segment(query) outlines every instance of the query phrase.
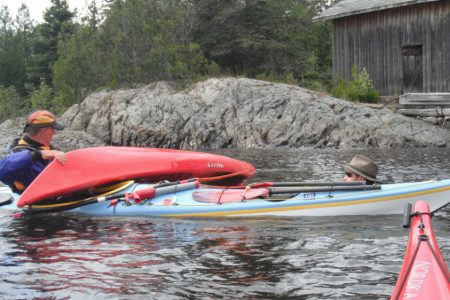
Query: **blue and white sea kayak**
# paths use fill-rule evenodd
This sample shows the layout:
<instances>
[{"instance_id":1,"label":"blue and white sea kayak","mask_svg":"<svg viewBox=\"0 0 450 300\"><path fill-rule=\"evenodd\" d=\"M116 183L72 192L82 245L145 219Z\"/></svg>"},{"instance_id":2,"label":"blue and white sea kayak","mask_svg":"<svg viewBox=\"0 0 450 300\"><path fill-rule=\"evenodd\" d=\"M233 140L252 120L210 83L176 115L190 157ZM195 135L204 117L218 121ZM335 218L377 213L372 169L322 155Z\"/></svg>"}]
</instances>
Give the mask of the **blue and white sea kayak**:
<instances>
[{"instance_id":1,"label":"blue and white sea kayak","mask_svg":"<svg viewBox=\"0 0 450 300\"><path fill-rule=\"evenodd\" d=\"M392 184L382 184L378 189L364 190L364 187L353 190L346 190L338 191L338 186L330 187L301 187L302 191L293 196L281 194L269 194L264 188L246 189L230 189L201 187L197 188L188 184L174 186L165 191L158 192L147 199L140 199L136 202L132 197L126 201L122 198L114 198L115 200L98 201L70 209L67 212L87 215L110 216L147 216L170 217L214 217L263 216L321 216L356 215L403 214L404 203L414 203L420 200L426 201L432 211L445 205L450 201L450 179L420 182ZM140 184L132 184L117 194L127 193L131 195L147 190L150 185ZM285 193L295 192L295 188L286 188Z\"/></svg>"},{"instance_id":2,"label":"blue and white sea kayak","mask_svg":"<svg viewBox=\"0 0 450 300\"><path fill-rule=\"evenodd\" d=\"M88 199L38 205L26 206L22 210L31 212L35 211L60 210L70 213L97 216L134 216L167 217L231 217L254 216L320 216L402 214L405 203L414 203L420 200L428 202L431 212L447 204L450 200L450 179L429 181L392 184L384 184L377 186L346 187L332 186L321 187L317 186L295 188L281 188L281 192L275 188L218 188L202 186L192 183L179 184L155 189L152 185L131 183L123 186L108 196L92 197ZM293 191L297 191L296 195L292 195ZM7 205L8 209L14 205Z\"/></svg>"}]
</instances>

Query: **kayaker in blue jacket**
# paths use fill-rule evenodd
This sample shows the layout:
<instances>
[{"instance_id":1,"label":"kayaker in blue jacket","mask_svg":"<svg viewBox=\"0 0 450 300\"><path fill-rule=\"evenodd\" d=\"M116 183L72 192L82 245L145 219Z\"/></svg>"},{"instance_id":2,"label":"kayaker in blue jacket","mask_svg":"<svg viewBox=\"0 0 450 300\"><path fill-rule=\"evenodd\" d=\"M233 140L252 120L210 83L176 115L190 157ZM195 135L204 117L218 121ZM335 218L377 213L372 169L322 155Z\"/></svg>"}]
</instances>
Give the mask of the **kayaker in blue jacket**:
<instances>
[{"instance_id":1,"label":"kayaker in blue jacket","mask_svg":"<svg viewBox=\"0 0 450 300\"><path fill-rule=\"evenodd\" d=\"M376 178L378 172L378 168L374 161L362 155L355 155L351 161L345 167L346 173L344 179L345 182L366 181L366 184L372 184L380 182Z\"/></svg>"},{"instance_id":2,"label":"kayaker in blue jacket","mask_svg":"<svg viewBox=\"0 0 450 300\"><path fill-rule=\"evenodd\" d=\"M65 127L56 121L56 117L51 112L44 110L40 110L32 113L27 117L24 129L24 134L21 138L15 139L9 148L7 157L0 161L0 181L9 186L16 193L21 194L42 171L48 165L51 160L55 159L64 165L67 159L64 152L53 149L51 143L57 130L61 130Z\"/></svg>"}]
</instances>

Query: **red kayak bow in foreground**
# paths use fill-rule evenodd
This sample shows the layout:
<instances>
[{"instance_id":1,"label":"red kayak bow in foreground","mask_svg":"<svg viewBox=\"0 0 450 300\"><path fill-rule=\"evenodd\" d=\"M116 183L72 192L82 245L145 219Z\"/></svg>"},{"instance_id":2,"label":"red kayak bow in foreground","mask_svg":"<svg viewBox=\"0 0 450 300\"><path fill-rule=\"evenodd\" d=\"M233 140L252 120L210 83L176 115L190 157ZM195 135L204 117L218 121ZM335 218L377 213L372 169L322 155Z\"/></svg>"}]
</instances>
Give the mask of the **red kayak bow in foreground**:
<instances>
[{"instance_id":1,"label":"red kayak bow in foreground","mask_svg":"<svg viewBox=\"0 0 450 300\"><path fill-rule=\"evenodd\" d=\"M409 240L400 274L393 293L391 299L415 299L446 300L450 299L450 278L448 269L437 244L431 221L431 216L428 204L423 201L418 201L410 215L411 221Z\"/></svg>"}]
</instances>

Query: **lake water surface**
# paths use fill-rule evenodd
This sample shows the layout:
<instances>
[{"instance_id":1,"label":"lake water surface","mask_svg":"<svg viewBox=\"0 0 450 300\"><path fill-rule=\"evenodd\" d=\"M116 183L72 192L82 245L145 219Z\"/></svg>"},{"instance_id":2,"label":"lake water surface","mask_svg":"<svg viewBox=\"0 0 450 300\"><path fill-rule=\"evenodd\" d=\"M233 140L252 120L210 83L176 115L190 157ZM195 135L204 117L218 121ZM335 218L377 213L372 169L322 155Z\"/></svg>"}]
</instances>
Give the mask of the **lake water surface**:
<instances>
[{"instance_id":1,"label":"lake water surface","mask_svg":"<svg viewBox=\"0 0 450 300\"><path fill-rule=\"evenodd\" d=\"M401 228L402 216L303 217L299 218L212 219L103 218L69 216L60 214L13 219L10 211L0 210L0 299L243 299L387 299L392 292L403 258L409 232ZM380 166L380 179L389 182L416 181L438 178L450 178L450 149L354 150L240 150L228 149L214 152L249 161L257 167L257 175L251 182L267 180L291 181L310 180L341 180L344 173L343 166L356 154L363 154L374 159ZM450 262L450 208L448 207L433 217L433 224L443 256Z\"/></svg>"}]
</instances>

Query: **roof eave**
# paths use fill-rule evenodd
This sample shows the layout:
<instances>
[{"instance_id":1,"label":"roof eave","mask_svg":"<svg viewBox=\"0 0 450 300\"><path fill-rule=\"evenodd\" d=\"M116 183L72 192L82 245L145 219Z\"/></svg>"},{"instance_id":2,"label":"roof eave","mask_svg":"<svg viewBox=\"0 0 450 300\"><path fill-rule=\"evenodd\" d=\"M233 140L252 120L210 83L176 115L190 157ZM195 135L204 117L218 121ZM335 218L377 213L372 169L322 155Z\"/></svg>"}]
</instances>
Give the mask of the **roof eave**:
<instances>
[{"instance_id":1,"label":"roof eave","mask_svg":"<svg viewBox=\"0 0 450 300\"><path fill-rule=\"evenodd\" d=\"M348 16L361 14L368 13L375 11L390 9L400 7L430 2L436 2L441 0L412 0L407 2L382 5L366 9L358 10L337 14L329 15L327 16L319 15L313 18L314 21L324 20L328 20L346 17Z\"/></svg>"}]
</instances>

